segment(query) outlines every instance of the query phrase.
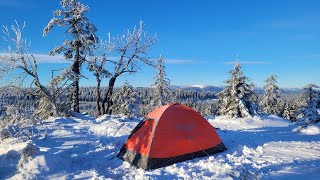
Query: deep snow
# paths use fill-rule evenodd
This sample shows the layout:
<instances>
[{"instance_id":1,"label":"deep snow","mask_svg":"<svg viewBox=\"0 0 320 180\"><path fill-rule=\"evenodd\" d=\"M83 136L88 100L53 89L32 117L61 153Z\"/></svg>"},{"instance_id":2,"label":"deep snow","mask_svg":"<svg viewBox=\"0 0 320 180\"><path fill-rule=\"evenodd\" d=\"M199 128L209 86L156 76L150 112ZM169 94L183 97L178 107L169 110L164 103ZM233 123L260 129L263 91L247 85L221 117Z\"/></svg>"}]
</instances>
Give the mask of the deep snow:
<instances>
[{"instance_id":1,"label":"deep snow","mask_svg":"<svg viewBox=\"0 0 320 180\"><path fill-rule=\"evenodd\" d=\"M127 163L115 157L131 131L138 123L139 119L132 120L118 116L103 116L96 119L80 114L73 118L57 118L44 121L40 126L40 135L24 142L15 138L4 139L0 144L0 179L86 179L90 178L99 179L202 179L236 179L240 178L249 179L299 179L303 178L314 179L320 179L320 130L318 124L304 129L292 125L287 121L275 116L267 116L237 119L229 119L225 117L209 117L208 121L214 126L228 149L224 152L206 157L199 158L179 163L166 167L150 171L146 171L132 167ZM29 158L25 156L26 146L34 148Z\"/></svg>"}]
</instances>

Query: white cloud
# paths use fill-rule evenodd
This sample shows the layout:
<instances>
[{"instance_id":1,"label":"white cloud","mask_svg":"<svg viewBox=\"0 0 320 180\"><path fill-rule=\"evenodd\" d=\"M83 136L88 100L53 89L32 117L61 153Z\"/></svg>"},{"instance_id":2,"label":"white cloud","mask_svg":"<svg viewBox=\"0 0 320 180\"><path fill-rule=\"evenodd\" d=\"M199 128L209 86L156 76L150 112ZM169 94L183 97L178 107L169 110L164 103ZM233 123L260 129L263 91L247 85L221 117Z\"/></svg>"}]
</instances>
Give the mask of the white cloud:
<instances>
[{"instance_id":1,"label":"white cloud","mask_svg":"<svg viewBox=\"0 0 320 180\"><path fill-rule=\"evenodd\" d=\"M64 55L58 55L52 56L44 54L33 54L39 64L52 63L70 63L70 60L66 60L63 56Z\"/></svg>"},{"instance_id":2,"label":"white cloud","mask_svg":"<svg viewBox=\"0 0 320 180\"><path fill-rule=\"evenodd\" d=\"M64 56L63 58L63 55L58 55L52 56L45 54L29 54L34 56L38 64L56 63L68 63L72 62L68 60L65 60ZM5 53L0 53L1 57L3 55L9 55Z\"/></svg>"},{"instance_id":3,"label":"white cloud","mask_svg":"<svg viewBox=\"0 0 320 180\"><path fill-rule=\"evenodd\" d=\"M73 60L66 60L63 55L59 55L51 56L47 54L29 54L32 55L36 58L38 64L56 63L69 63ZM207 63L204 61L199 61L184 59L165 59L165 63L168 64L198 64ZM120 57L116 57L112 56L113 57L108 57L108 59L112 60L116 60ZM6 53L0 53L0 55L6 55ZM155 60L157 59L152 59Z\"/></svg>"}]
</instances>

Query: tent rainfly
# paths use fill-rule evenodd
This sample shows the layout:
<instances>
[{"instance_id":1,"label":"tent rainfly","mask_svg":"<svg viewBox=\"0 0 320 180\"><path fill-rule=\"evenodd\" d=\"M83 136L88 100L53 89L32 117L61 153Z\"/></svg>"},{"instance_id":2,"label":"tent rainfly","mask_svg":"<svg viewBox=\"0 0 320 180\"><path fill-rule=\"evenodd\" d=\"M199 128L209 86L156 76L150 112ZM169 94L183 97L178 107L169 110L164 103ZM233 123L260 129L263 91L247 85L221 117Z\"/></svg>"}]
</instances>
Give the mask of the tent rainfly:
<instances>
[{"instance_id":1,"label":"tent rainfly","mask_svg":"<svg viewBox=\"0 0 320 180\"><path fill-rule=\"evenodd\" d=\"M119 158L124 160L137 167L145 169L154 169L174 164L175 163L199 157L208 156L215 153L221 152L227 149L211 124L197 112L191 108L183 105L170 103L167 105L157 108L148 114L134 129L130 135L117 156Z\"/></svg>"}]
</instances>

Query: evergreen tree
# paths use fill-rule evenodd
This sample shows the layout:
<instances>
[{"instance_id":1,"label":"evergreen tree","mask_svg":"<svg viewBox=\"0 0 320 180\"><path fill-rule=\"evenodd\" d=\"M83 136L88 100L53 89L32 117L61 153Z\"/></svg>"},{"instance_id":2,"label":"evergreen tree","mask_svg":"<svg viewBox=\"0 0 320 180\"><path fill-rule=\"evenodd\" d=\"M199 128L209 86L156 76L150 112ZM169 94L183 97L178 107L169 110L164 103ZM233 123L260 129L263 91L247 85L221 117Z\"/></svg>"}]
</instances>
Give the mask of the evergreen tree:
<instances>
[{"instance_id":1,"label":"evergreen tree","mask_svg":"<svg viewBox=\"0 0 320 180\"><path fill-rule=\"evenodd\" d=\"M303 88L302 98L304 101L304 105L301 109L300 111L302 116L298 121L299 124L303 125L307 125L315 123L320 121L320 116L317 110L317 103L319 99L318 91L315 89L319 87L318 86L314 84L309 84Z\"/></svg>"},{"instance_id":2,"label":"evergreen tree","mask_svg":"<svg viewBox=\"0 0 320 180\"><path fill-rule=\"evenodd\" d=\"M241 66L237 61L234 66L234 69L230 71L231 78L225 81L226 85L223 91L219 93L218 104L218 114L223 115L234 117L245 117L254 115L256 112L256 107L255 102L257 98L254 92L254 87L252 83L250 84L246 83L249 79L242 73Z\"/></svg>"},{"instance_id":3,"label":"evergreen tree","mask_svg":"<svg viewBox=\"0 0 320 180\"><path fill-rule=\"evenodd\" d=\"M140 116L144 116L146 115L154 109L154 108L150 103L142 102L139 106L139 114Z\"/></svg>"},{"instance_id":4,"label":"evergreen tree","mask_svg":"<svg viewBox=\"0 0 320 180\"><path fill-rule=\"evenodd\" d=\"M282 113L282 117L289 120L294 121L298 120L297 119L297 108L296 103L292 100L286 100L284 103L284 108Z\"/></svg>"},{"instance_id":5,"label":"evergreen tree","mask_svg":"<svg viewBox=\"0 0 320 180\"><path fill-rule=\"evenodd\" d=\"M155 81L153 85L154 89L154 93L153 100L154 98L153 105L156 106L161 106L166 104L171 98L170 80L166 77L164 62L164 60L162 56L160 56L160 57L157 61L157 74L155 78L154 79Z\"/></svg>"},{"instance_id":6,"label":"evergreen tree","mask_svg":"<svg viewBox=\"0 0 320 180\"><path fill-rule=\"evenodd\" d=\"M277 78L279 78L275 75L271 75L265 80L266 84L263 88L264 90L265 91L260 103L260 107L261 107L264 113L270 114L281 115L281 114L283 110L283 92L277 85Z\"/></svg>"},{"instance_id":7,"label":"evergreen tree","mask_svg":"<svg viewBox=\"0 0 320 180\"><path fill-rule=\"evenodd\" d=\"M34 116L35 116L42 119L48 119L49 117L53 116L53 109L52 105L48 99L49 98L44 97L40 99L38 109L34 112Z\"/></svg>"},{"instance_id":8,"label":"evergreen tree","mask_svg":"<svg viewBox=\"0 0 320 180\"><path fill-rule=\"evenodd\" d=\"M125 83L117 93L116 92L113 99L114 105L112 106L112 110L113 114L122 114L127 116L130 118L132 118L137 114L136 105L135 105L137 97L136 98L135 93L133 87L126 81Z\"/></svg>"},{"instance_id":9,"label":"evergreen tree","mask_svg":"<svg viewBox=\"0 0 320 180\"><path fill-rule=\"evenodd\" d=\"M55 47L50 53L50 55L54 55L57 53L59 54L63 52L66 59L74 59L71 65L71 69L74 75L72 78L73 83L72 88L72 94L71 98L73 111L79 112L79 81L81 74L81 67L85 60L86 55L91 52L92 47L96 45L97 39L95 33L97 31L96 27L92 24L86 16L85 16L88 11L88 6L81 3L77 0L61 0L60 4L62 8L53 12L53 17L43 31L43 35L45 36L51 31L54 26L58 26L66 28L66 33L71 37L64 40L61 46Z\"/></svg>"}]
</instances>

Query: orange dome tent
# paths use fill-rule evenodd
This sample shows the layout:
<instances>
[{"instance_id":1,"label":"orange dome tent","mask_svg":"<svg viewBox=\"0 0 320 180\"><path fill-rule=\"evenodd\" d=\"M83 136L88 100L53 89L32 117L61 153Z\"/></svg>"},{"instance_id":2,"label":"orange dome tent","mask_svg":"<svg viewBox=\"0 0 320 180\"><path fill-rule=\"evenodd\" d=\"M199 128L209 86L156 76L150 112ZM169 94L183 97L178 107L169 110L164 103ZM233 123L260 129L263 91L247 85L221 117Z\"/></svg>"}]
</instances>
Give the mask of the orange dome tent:
<instances>
[{"instance_id":1,"label":"orange dome tent","mask_svg":"<svg viewBox=\"0 0 320 180\"><path fill-rule=\"evenodd\" d=\"M157 108L148 114L143 121L138 124L132 132L117 156L119 158L129 162L131 164L144 169L154 169L190 159L205 156L226 150L226 148L212 125L197 112L191 108L183 105L170 103L164 106Z\"/></svg>"}]
</instances>

